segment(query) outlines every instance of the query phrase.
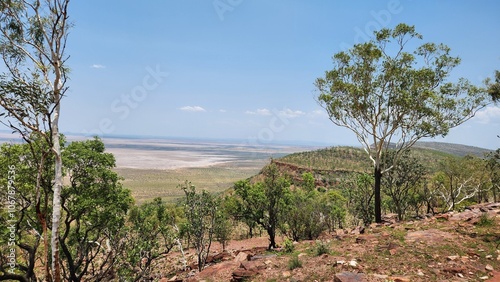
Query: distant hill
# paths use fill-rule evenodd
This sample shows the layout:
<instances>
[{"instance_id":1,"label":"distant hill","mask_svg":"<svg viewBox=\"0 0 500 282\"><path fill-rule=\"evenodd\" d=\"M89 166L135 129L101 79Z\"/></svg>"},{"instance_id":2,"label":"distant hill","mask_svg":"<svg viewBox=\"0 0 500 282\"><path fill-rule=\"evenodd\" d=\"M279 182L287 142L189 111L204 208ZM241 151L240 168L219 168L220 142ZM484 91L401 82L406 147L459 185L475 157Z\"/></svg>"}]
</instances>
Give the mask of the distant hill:
<instances>
[{"instance_id":1,"label":"distant hill","mask_svg":"<svg viewBox=\"0 0 500 282\"><path fill-rule=\"evenodd\" d=\"M448 143L442 142L422 141L416 143L413 147L433 150L459 156L471 155L479 157L483 157L492 151L487 149L471 146L458 144Z\"/></svg>"},{"instance_id":2,"label":"distant hill","mask_svg":"<svg viewBox=\"0 0 500 282\"><path fill-rule=\"evenodd\" d=\"M290 154L278 159L274 160L275 163L292 176L295 180L300 181L302 172L314 172L316 179L322 183L316 183L322 186L327 186L338 182L341 177L347 173L354 172L363 172L372 173L373 168L372 163L364 150L358 147L353 147L339 146ZM417 142L412 149L412 154L421 161L430 173L437 171L442 160L449 157L461 157L467 155L472 155L482 157L491 151L486 149L470 146L456 144L437 142Z\"/></svg>"}]
</instances>

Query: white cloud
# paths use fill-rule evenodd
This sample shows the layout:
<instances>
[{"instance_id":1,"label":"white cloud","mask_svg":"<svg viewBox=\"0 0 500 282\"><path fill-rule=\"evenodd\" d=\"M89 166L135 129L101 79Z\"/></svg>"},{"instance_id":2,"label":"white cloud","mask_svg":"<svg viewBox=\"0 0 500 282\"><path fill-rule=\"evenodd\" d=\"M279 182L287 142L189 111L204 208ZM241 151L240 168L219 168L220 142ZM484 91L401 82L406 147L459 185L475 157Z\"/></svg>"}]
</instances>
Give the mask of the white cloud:
<instances>
[{"instance_id":1,"label":"white cloud","mask_svg":"<svg viewBox=\"0 0 500 282\"><path fill-rule=\"evenodd\" d=\"M500 123L500 107L496 106L489 106L477 112L473 120L477 122L482 124L486 124L498 122Z\"/></svg>"},{"instance_id":2,"label":"white cloud","mask_svg":"<svg viewBox=\"0 0 500 282\"><path fill-rule=\"evenodd\" d=\"M248 114L253 115L258 115L267 116L271 115L271 111L267 109L263 108L265 109L258 109L255 111L247 111L244 113Z\"/></svg>"},{"instance_id":3,"label":"white cloud","mask_svg":"<svg viewBox=\"0 0 500 282\"><path fill-rule=\"evenodd\" d=\"M198 106L186 106L179 108L180 110L190 112L203 112L207 111L202 107Z\"/></svg>"},{"instance_id":4,"label":"white cloud","mask_svg":"<svg viewBox=\"0 0 500 282\"><path fill-rule=\"evenodd\" d=\"M219 112L223 113L228 112L224 109L220 109Z\"/></svg>"},{"instance_id":5,"label":"white cloud","mask_svg":"<svg viewBox=\"0 0 500 282\"><path fill-rule=\"evenodd\" d=\"M295 110L295 111L288 108L287 108L280 111L279 110L279 115L283 116L287 118L294 118L302 116L306 114L305 112L299 110Z\"/></svg>"},{"instance_id":6,"label":"white cloud","mask_svg":"<svg viewBox=\"0 0 500 282\"><path fill-rule=\"evenodd\" d=\"M93 68L98 69L102 69L106 68L106 66L99 64L94 64L90 67Z\"/></svg>"},{"instance_id":7,"label":"white cloud","mask_svg":"<svg viewBox=\"0 0 500 282\"><path fill-rule=\"evenodd\" d=\"M325 110L321 109L316 109L318 110L314 110L307 115L311 117L311 118L328 117L328 115Z\"/></svg>"}]
</instances>

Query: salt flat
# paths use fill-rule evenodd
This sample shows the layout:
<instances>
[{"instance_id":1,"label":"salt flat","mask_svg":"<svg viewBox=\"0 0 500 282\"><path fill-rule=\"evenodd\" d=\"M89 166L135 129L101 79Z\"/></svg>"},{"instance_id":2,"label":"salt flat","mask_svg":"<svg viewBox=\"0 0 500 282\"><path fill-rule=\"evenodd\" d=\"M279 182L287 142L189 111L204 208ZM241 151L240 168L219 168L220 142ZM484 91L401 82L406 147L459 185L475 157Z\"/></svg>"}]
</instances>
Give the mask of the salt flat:
<instances>
[{"instance_id":1,"label":"salt flat","mask_svg":"<svg viewBox=\"0 0 500 282\"><path fill-rule=\"evenodd\" d=\"M303 151L311 148L302 146L275 145L264 146L252 146L247 144L235 142L184 140L140 139L104 138L103 141L105 143L107 152L112 153L116 159L117 168L165 170L184 168L207 167L216 165L237 166L251 161L262 160L268 160L271 158L276 158L294 152Z\"/></svg>"}]
</instances>

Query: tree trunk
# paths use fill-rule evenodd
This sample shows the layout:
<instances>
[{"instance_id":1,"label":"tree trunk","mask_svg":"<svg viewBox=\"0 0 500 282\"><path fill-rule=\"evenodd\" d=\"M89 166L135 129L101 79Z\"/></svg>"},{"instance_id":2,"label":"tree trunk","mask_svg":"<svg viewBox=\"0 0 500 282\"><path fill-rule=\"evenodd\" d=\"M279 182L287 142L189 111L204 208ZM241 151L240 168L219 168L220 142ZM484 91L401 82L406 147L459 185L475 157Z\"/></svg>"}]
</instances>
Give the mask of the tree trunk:
<instances>
[{"instance_id":1,"label":"tree trunk","mask_svg":"<svg viewBox=\"0 0 500 282\"><path fill-rule=\"evenodd\" d=\"M382 173L381 168L377 165L376 164L374 171L374 177L375 183L374 188L375 208L375 219L376 223L382 223L381 208L381 185Z\"/></svg>"},{"instance_id":2,"label":"tree trunk","mask_svg":"<svg viewBox=\"0 0 500 282\"><path fill-rule=\"evenodd\" d=\"M61 214L61 201L60 197L62 186L62 161L58 127L58 123L60 111L60 106L59 95L55 94L55 99L58 103L54 112L54 118L52 124L52 133L53 151L55 158L55 173L53 197L52 232L51 240L53 281L57 282L61 282L61 275L59 259L59 229Z\"/></svg>"},{"instance_id":3,"label":"tree trunk","mask_svg":"<svg viewBox=\"0 0 500 282\"><path fill-rule=\"evenodd\" d=\"M267 228L267 232L269 236L270 243L268 248L269 250L273 249L277 247L276 245L275 238L275 232L274 228L270 227L271 228Z\"/></svg>"}]
</instances>

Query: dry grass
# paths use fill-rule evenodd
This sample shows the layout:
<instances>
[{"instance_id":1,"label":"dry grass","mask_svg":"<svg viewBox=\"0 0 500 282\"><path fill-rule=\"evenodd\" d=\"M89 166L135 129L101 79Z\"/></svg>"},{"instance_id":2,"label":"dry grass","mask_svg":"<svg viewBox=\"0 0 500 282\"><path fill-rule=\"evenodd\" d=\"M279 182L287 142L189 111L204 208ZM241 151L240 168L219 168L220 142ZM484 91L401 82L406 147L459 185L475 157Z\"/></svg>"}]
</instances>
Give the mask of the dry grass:
<instances>
[{"instance_id":1,"label":"dry grass","mask_svg":"<svg viewBox=\"0 0 500 282\"><path fill-rule=\"evenodd\" d=\"M183 191L177 186L186 181L190 181L198 189L204 189L210 192L215 193L222 192L233 186L234 182L250 177L258 173L267 160L257 160L245 165L241 164L233 164L219 165L207 167L181 168L168 170L121 168L114 169L120 176L124 178L122 182L125 187L131 190L132 194L138 205L158 197L160 197L168 202L174 202L184 196Z\"/></svg>"}]
</instances>

